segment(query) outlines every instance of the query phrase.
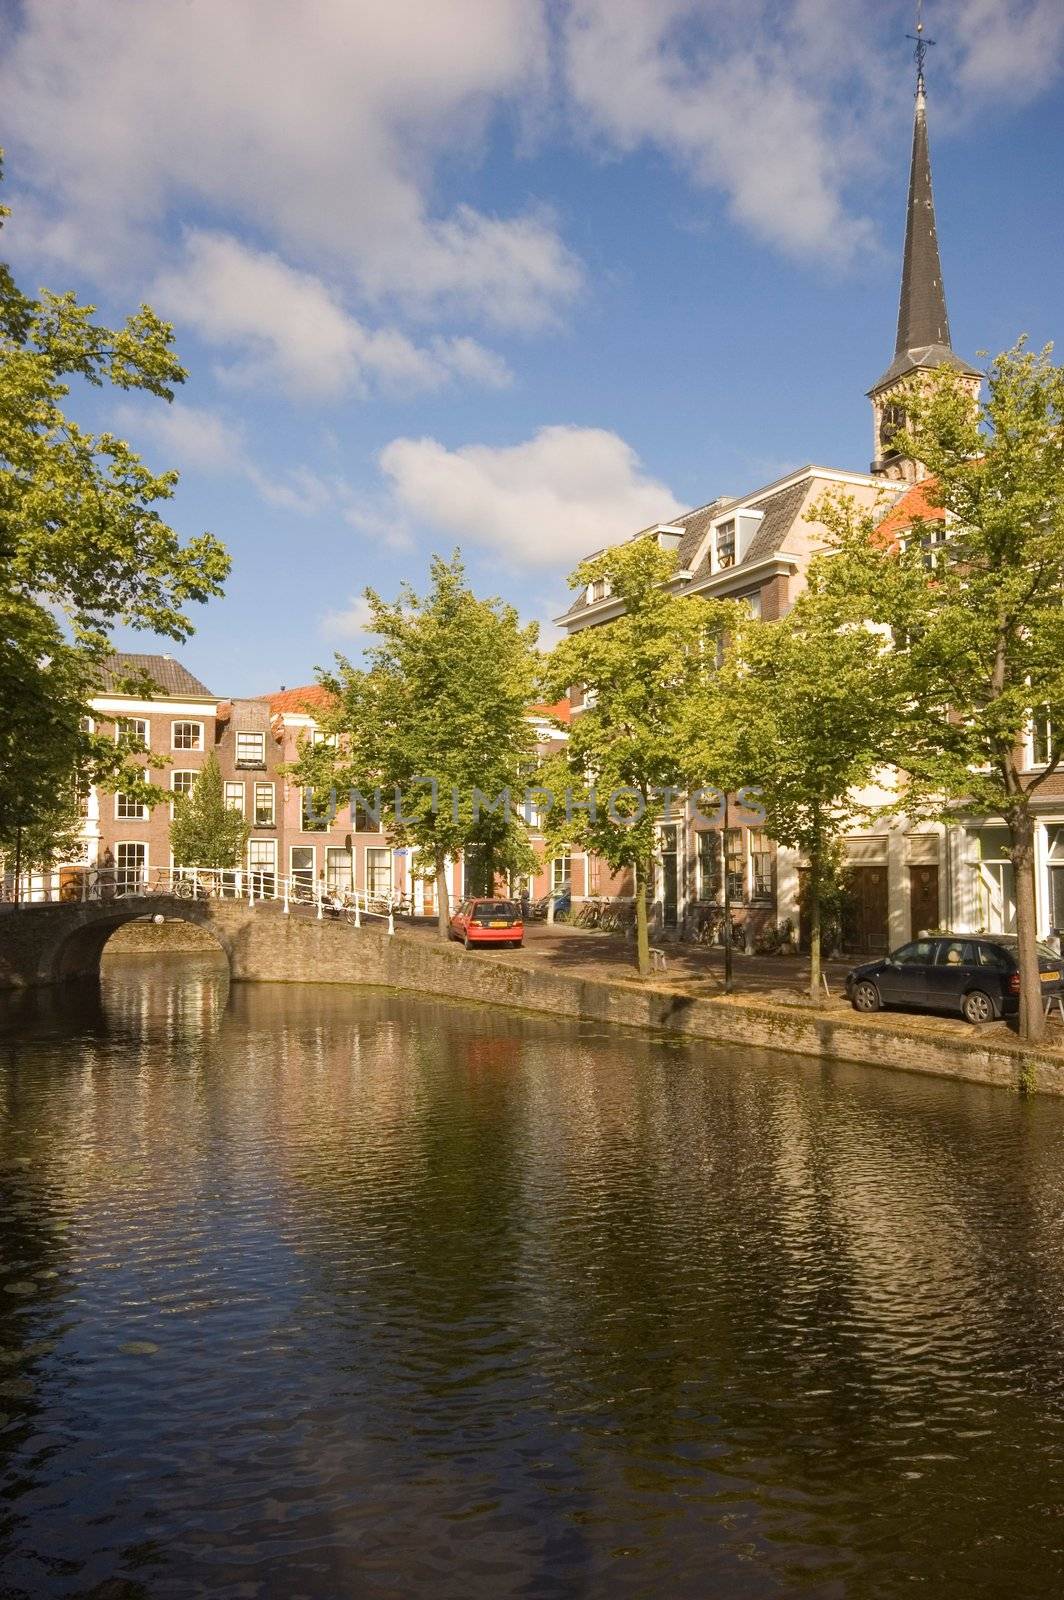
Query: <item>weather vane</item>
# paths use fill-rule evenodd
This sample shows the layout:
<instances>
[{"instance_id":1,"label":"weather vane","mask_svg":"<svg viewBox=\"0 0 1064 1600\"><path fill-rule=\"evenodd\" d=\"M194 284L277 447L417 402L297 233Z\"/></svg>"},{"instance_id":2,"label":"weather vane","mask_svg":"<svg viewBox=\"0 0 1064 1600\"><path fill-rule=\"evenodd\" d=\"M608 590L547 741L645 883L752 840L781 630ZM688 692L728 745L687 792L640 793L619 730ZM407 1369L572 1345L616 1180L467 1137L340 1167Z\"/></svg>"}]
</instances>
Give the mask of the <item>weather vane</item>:
<instances>
[{"instance_id":1,"label":"weather vane","mask_svg":"<svg viewBox=\"0 0 1064 1600\"><path fill-rule=\"evenodd\" d=\"M935 41L924 36L923 10L923 0L917 0L916 21L916 34L905 36L916 44L914 54L917 67L917 93L922 93L924 89L924 64L928 47L934 45Z\"/></svg>"}]
</instances>

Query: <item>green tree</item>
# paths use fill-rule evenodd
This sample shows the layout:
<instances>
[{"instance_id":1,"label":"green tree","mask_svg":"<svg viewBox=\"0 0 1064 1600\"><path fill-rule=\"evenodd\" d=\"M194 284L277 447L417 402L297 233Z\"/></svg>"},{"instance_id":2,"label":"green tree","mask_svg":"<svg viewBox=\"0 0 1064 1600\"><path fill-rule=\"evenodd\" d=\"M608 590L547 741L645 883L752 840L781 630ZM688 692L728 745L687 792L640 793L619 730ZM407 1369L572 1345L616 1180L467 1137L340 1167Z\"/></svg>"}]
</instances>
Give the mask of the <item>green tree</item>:
<instances>
[{"instance_id":1,"label":"green tree","mask_svg":"<svg viewBox=\"0 0 1064 1600\"><path fill-rule=\"evenodd\" d=\"M569 635L554 648L546 668L546 695L554 701L578 685L584 693L584 707L573 720L564 757L544 773L557 795L546 824L550 844L578 843L604 858L614 871L627 869L632 874L636 912L636 959L641 976L650 971L647 902L659 822L666 807L679 818L684 794L694 785L714 780L693 762L690 741L681 736L691 728L693 697L710 698L720 640L738 617L735 605L676 596L669 585L676 571L676 556L644 537L612 548L580 565L569 582L574 589L604 581L624 608L613 621ZM567 787L573 795L567 812L563 797Z\"/></svg>"},{"instance_id":2,"label":"green tree","mask_svg":"<svg viewBox=\"0 0 1064 1600\"><path fill-rule=\"evenodd\" d=\"M502 869L526 860L527 842L519 813L518 788L533 756L534 736L526 714L533 695L537 665L535 625L522 627L515 610L497 599L480 599L469 589L458 552L448 561L432 558L430 591L422 597L406 584L391 604L369 589L370 631L381 640L367 651L369 667L361 670L339 655L335 672L319 672L320 681L330 692L334 709L318 714L322 730L340 735L336 749L324 743L305 748L293 771L321 808L329 788L356 789L370 800L379 789L382 825L395 842L415 848L435 877L439 932L448 938L450 914L446 878L446 860L467 849L488 846ZM505 790L510 792L512 808L487 809Z\"/></svg>"},{"instance_id":3,"label":"green tree","mask_svg":"<svg viewBox=\"0 0 1064 1600\"><path fill-rule=\"evenodd\" d=\"M157 508L174 495L177 473L151 474L128 444L110 432L87 432L70 414L67 403L74 385L144 390L168 402L185 374L172 348L173 330L144 305L117 330L94 321L94 306L80 304L73 293L26 295L18 288L8 267L0 262L0 648L0 707L8 720L15 687L36 702L49 701L56 711L48 725L15 719L26 737L7 737L0 791L0 833L14 818L9 796L18 794L17 811L63 770L69 790L87 780L137 785L142 774L115 770L113 741L72 735L86 713L110 631L119 623L182 640L193 631L186 607L219 594L230 563L222 545L208 533L183 544Z\"/></svg>"},{"instance_id":4,"label":"green tree","mask_svg":"<svg viewBox=\"0 0 1064 1600\"><path fill-rule=\"evenodd\" d=\"M927 499L946 519L919 518L901 543L883 538L870 521L845 506L835 508L833 530L839 553L824 567L824 587L888 627L908 672L911 701L896 754L907 775L909 809L943 813L958 809L1003 818L1014 872L1020 972L1020 1036L1036 1041L1045 1031L1036 944L1034 802L1060 765L1064 724L1064 370L1052 364L1051 347L1034 354L1021 341L990 364L985 400L977 407L959 377L946 367L907 391L904 401L907 424L896 446L928 469ZM1034 721L1046 734L1045 765L1030 772L1025 752Z\"/></svg>"},{"instance_id":5,"label":"green tree","mask_svg":"<svg viewBox=\"0 0 1064 1600\"><path fill-rule=\"evenodd\" d=\"M57 861L73 859L79 853L81 821L79 799L92 780L122 787L148 803L159 795L133 754L117 746L112 736L90 732L85 705L95 686L95 666L90 654L71 644L52 615L36 603L0 595L0 834L0 856L17 869L45 868Z\"/></svg>"},{"instance_id":6,"label":"green tree","mask_svg":"<svg viewBox=\"0 0 1064 1600\"><path fill-rule=\"evenodd\" d=\"M188 795L173 797L174 812L170 828L170 844L175 867L239 868L250 830L242 814L225 805L224 786L216 756L210 752Z\"/></svg>"},{"instance_id":7,"label":"green tree","mask_svg":"<svg viewBox=\"0 0 1064 1600\"><path fill-rule=\"evenodd\" d=\"M895 747L896 730L904 708L904 693L886 635L861 621L850 606L818 596L815 587L806 592L783 620L771 623L749 618L739 627L720 672L714 695L697 709L692 738L706 768L717 772L724 787L757 786L770 835L779 843L803 853L807 862L805 894L810 921L811 957L809 995L814 1004L821 1002L821 903L837 879L840 835L879 807L891 807L895 797L885 792L878 798L867 791Z\"/></svg>"}]
</instances>

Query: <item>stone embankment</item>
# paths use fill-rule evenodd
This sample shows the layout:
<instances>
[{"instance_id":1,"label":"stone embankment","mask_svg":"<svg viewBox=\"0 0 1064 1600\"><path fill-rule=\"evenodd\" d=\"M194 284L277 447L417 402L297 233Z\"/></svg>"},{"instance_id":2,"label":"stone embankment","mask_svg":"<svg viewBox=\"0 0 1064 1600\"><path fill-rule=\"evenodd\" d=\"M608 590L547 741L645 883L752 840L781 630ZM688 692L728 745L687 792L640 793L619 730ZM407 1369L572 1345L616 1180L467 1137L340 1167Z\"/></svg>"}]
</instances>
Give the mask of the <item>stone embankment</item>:
<instances>
[{"instance_id":1,"label":"stone embankment","mask_svg":"<svg viewBox=\"0 0 1064 1600\"><path fill-rule=\"evenodd\" d=\"M377 986L668 1033L723 1044L761 1048L1053 1094L1064 1094L1064 1048L1052 1046L1033 1051L1021 1046L1003 1025L977 1031L962 1023L900 1015L860 1016L838 1001L820 1010L757 995L698 995L691 984L642 983L617 976L589 977L566 969L562 953L550 965L515 953L471 952L415 934L397 934L393 939L368 928L358 932L330 923L265 917L254 930L254 973L244 970L239 951L233 955L233 976L267 981L348 983Z\"/></svg>"}]
</instances>

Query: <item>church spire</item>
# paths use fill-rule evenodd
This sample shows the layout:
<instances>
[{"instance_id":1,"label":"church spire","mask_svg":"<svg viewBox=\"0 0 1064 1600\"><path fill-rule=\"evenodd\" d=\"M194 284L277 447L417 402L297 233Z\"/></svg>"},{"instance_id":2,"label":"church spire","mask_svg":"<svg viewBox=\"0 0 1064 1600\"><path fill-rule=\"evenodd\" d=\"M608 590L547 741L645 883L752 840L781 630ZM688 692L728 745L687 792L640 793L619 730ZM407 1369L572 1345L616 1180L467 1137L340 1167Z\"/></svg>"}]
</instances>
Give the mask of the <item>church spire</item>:
<instances>
[{"instance_id":1,"label":"church spire","mask_svg":"<svg viewBox=\"0 0 1064 1600\"><path fill-rule=\"evenodd\" d=\"M925 89L922 68L918 77L908 198L908 206L895 357L933 345L950 349L950 338L936 227L927 129Z\"/></svg>"},{"instance_id":2,"label":"church spire","mask_svg":"<svg viewBox=\"0 0 1064 1600\"><path fill-rule=\"evenodd\" d=\"M875 415L876 456L871 471L890 478L923 476L918 464L902 462L890 444L901 424L902 412L892 391L915 374L948 364L975 381L980 375L952 351L936 227L928 136L924 66L927 48L935 42L925 37L922 16L922 0L918 0L915 41L916 94L903 265L894 360L869 392Z\"/></svg>"}]
</instances>

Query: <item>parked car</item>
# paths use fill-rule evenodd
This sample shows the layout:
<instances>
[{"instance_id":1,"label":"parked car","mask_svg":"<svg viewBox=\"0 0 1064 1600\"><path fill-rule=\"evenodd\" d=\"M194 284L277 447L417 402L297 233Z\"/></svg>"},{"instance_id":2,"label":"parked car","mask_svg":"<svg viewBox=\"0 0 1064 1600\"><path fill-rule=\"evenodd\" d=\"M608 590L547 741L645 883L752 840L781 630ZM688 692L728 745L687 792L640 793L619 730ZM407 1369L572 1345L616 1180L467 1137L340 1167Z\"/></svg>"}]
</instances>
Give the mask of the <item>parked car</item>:
<instances>
[{"instance_id":1,"label":"parked car","mask_svg":"<svg viewBox=\"0 0 1064 1600\"><path fill-rule=\"evenodd\" d=\"M1017 1012L1020 987L1017 940L1013 936L955 934L926 937L909 942L880 960L863 963L846 975L845 990L856 1011L875 1012L885 1006L960 1013L969 1023L977 1024ZM1037 945L1042 992L1047 995L1064 993L1064 959L1047 944Z\"/></svg>"},{"instance_id":2,"label":"parked car","mask_svg":"<svg viewBox=\"0 0 1064 1600\"><path fill-rule=\"evenodd\" d=\"M450 937L463 941L467 949L480 944L502 944L521 947L523 943L524 927L521 909L517 902L505 899L472 898L461 902L450 919Z\"/></svg>"},{"instance_id":3,"label":"parked car","mask_svg":"<svg viewBox=\"0 0 1064 1600\"><path fill-rule=\"evenodd\" d=\"M571 887L569 883L564 883L559 889L550 892L539 899L532 908L532 917L539 920L546 919L551 900L554 899L554 915L556 919L564 919L569 915L571 908Z\"/></svg>"}]
</instances>

